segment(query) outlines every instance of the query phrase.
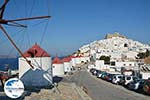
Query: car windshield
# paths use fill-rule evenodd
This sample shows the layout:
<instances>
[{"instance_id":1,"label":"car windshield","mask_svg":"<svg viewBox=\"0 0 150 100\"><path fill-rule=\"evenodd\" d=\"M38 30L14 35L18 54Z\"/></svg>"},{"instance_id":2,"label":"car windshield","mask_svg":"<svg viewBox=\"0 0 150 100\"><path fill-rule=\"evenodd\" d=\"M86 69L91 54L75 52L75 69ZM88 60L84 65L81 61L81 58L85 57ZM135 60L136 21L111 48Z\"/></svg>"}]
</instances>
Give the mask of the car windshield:
<instances>
[{"instance_id":1,"label":"car windshield","mask_svg":"<svg viewBox=\"0 0 150 100\"><path fill-rule=\"evenodd\" d=\"M125 78L128 80L129 80L132 78L130 77Z\"/></svg>"},{"instance_id":2,"label":"car windshield","mask_svg":"<svg viewBox=\"0 0 150 100\"><path fill-rule=\"evenodd\" d=\"M148 79L146 82L146 85L150 86L150 81Z\"/></svg>"},{"instance_id":3,"label":"car windshield","mask_svg":"<svg viewBox=\"0 0 150 100\"><path fill-rule=\"evenodd\" d=\"M133 80L141 80L137 77L133 77Z\"/></svg>"},{"instance_id":4,"label":"car windshield","mask_svg":"<svg viewBox=\"0 0 150 100\"><path fill-rule=\"evenodd\" d=\"M118 78L122 78L122 76L118 76Z\"/></svg>"},{"instance_id":5,"label":"car windshield","mask_svg":"<svg viewBox=\"0 0 150 100\"><path fill-rule=\"evenodd\" d=\"M142 85L145 81L146 80L141 80L140 82Z\"/></svg>"},{"instance_id":6,"label":"car windshield","mask_svg":"<svg viewBox=\"0 0 150 100\"><path fill-rule=\"evenodd\" d=\"M141 82L141 80L134 80L135 83Z\"/></svg>"}]
</instances>

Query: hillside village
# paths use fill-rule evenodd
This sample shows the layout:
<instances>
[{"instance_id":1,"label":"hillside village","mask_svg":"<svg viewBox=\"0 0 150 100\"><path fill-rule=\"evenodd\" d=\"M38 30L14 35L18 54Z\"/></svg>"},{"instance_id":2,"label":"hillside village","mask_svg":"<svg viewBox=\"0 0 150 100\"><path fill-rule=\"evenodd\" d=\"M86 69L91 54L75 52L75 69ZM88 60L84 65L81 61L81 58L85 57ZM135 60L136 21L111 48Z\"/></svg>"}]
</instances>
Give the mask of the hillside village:
<instances>
[{"instance_id":1,"label":"hillside village","mask_svg":"<svg viewBox=\"0 0 150 100\"><path fill-rule=\"evenodd\" d=\"M145 53L146 51L150 51L150 47L148 44L144 44L140 42L129 39L117 32L113 33L115 34L107 34L105 38L105 39L95 41L89 44L83 46L79 48L75 55L87 57L88 55L95 63L94 65L90 65L96 67L97 69L111 71L121 71L122 66L123 67L128 70L134 70L138 71L140 70L143 75L142 71L143 72L145 73L148 72L149 74L150 68L150 66L146 64L147 63L143 61L147 61L148 64L150 62L148 57L144 59L146 60L140 59L138 57L139 53ZM110 61L109 60L109 64L105 64L105 61L101 59L102 56L109 57Z\"/></svg>"},{"instance_id":2,"label":"hillside village","mask_svg":"<svg viewBox=\"0 0 150 100\"><path fill-rule=\"evenodd\" d=\"M102 55L109 56L111 56L111 59L114 60L130 60L128 61L132 60L136 60L137 54L142 52L146 52L146 50L150 50L150 46L146 44L141 44L143 43L136 41L131 40L133 39L128 39L124 37L120 37L120 34L119 33L115 33L113 34L115 35L110 38L107 34L107 38L108 36L109 38L101 40L95 41L89 44L85 45L80 48L79 47L80 53L81 53L85 55L85 56L88 55L92 56L96 58L98 58Z\"/></svg>"}]
</instances>

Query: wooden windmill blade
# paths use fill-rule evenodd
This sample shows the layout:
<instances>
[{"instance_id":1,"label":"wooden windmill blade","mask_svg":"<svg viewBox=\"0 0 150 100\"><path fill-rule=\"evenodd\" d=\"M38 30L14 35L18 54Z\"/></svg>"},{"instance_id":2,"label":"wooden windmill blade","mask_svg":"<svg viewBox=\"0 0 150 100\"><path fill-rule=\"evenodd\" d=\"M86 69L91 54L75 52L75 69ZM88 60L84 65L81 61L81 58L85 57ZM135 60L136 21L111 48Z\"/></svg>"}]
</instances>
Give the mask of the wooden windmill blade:
<instances>
[{"instance_id":1,"label":"wooden windmill blade","mask_svg":"<svg viewBox=\"0 0 150 100\"><path fill-rule=\"evenodd\" d=\"M3 24L11 26L21 27L25 27L25 28L28 26L20 24L15 21L20 21L31 20L44 19L52 17L50 16L38 16L34 17L22 18L15 19L9 20L3 19L3 17L5 9L6 6L9 1L10 0L5 0L4 4L1 6L0 11L0 24ZM11 23L11 24L10 25L10 23Z\"/></svg>"},{"instance_id":2,"label":"wooden windmill blade","mask_svg":"<svg viewBox=\"0 0 150 100\"><path fill-rule=\"evenodd\" d=\"M28 26L20 24L15 21L22 21L29 20L33 20L44 19L51 18L51 16L38 16L36 17L31 17L25 18L21 18L10 20L6 20L0 19L0 24L3 24L11 26L22 27L26 28ZM11 24L10 25L10 23L11 23Z\"/></svg>"},{"instance_id":3,"label":"wooden windmill blade","mask_svg":"<svg viewBox=\"0 0 150 100\"><path fill-rule=\"evenodd\" d=\"M21 21L28 20L32 20L41 19L50 18L52 16L36 16L38 17L34 17L22 18L11 20L6 20L4 21L8 22Z\"/></svg>"},{"instance_id":4,"label":"wooden windmill blade","mask_svg":"<svg viewBox=\"0 0 150 100\"><path fill-rule=\"evenodd\" d=\"M1 9L2 11L3 7L4 9L7 4L9 0L5 0L4 4L0 7L0 11Z\"/></svg>"},{"instance_id":5,"label":"wooden windmill blade","mask_svg":"<svg viewBox=\"0 0 150 100\"><path fill-rule=\"evenodd\" d=\"M3 27L4 26L0 25L0 29L1 29L8 39L16 49L26 61L31 67L32 68L34 68L29 60L25 57L21 51L14 42L11 38Z\"/></svg>"},{"instance_id":6,"label":"wooden windmill blade","mask_svg":"<svg viewBox=\"0 0 150 100\"><path fill-rule=\"evenodd\" d=\"M1 6L0 11L0 19L4 18L3 17L4 11L7 4L9 0L5 0L4 4Z\"/></svg>"}]
</instances>

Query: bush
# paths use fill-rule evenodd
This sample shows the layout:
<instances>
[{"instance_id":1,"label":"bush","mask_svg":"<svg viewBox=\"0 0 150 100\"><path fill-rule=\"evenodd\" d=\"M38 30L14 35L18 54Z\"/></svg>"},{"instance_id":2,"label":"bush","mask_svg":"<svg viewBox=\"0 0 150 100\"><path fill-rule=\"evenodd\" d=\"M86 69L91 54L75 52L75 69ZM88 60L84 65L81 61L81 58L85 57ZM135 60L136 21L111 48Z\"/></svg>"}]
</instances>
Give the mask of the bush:
<instances>
[{"instance_id":1,"label":"bush","mask_svg":"<svg viewBox=\"0 0 150 100\"><path fill-rule=\"evenodd\" d=\"M100 60L104 60L105 65L106 64L110 64L110 57L108 56L102 56L101 55Z\"/></svg>"},{"instance_id":2,"label":"bush","mask_svg":"<svg viewBox=\"0 0 150 100\"><path fill-rule=\"evenodd\" d=\"M143 59L150 56L150 51L148 50L147 49L145 53L140 53L137 55L139 59Z\"/></svg>"}]
</instances>

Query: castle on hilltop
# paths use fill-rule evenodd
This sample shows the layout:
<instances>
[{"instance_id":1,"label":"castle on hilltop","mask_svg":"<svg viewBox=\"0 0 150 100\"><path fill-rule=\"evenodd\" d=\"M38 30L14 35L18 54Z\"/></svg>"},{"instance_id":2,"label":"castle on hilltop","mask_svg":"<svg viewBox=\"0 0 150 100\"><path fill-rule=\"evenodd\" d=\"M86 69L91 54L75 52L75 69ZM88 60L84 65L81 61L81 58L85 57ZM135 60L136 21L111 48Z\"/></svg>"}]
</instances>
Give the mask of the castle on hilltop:
<instances>
[{"instance_id":1,"label":"castle on hilltop","mask_svg":"<svg viewBox=\"0 0 150 100\"><path fill-rule=\"evenodd\" d=\"M106 34L105 39L109 39L113 37L117 37L126 38L126 37L122 35L118 32L113 33L115 34Z\"/></svg>"}]
</instances>

